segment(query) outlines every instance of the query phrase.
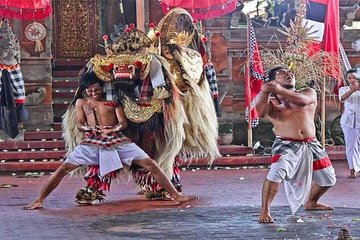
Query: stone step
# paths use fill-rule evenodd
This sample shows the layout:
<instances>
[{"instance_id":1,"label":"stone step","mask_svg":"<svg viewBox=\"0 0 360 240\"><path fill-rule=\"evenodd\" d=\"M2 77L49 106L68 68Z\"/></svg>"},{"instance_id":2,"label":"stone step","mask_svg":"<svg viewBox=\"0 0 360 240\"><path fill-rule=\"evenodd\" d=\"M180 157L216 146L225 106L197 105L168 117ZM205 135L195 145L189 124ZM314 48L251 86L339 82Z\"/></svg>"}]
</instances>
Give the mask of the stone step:
<instances>
[{"instance_id":1,"label":"stone step","mask_svg":"<svg viewBox=\"0 0 360 240\"><path fill-rule=\"evenodd\" d=\"M327 152L333 152L340 151L344 151L346 150L346 146L344 145L340 145L336 146L326 146L325 148Z\"/></svg>"},{"instance_id":2,"label":"stone step","mask_svg":"<svg viewBox=\"0 0 360 240\"><path fill-rule=\"evenodd\" d=\"M71 103L72 99L73 98L55 98L57 99L53 99L52 103L54 110L57 107L61 109L65 108L65 110L67 106ZM66 106L63 106L64 105Z\"/></svg>"},{"instance_id":3,"label":"stone step","mask_svg":"<svg viewBox=\"0 0 360 240\"><path fill-rule=\"evenodd\" d=\"M58 77L60 76L56 77L56 80L54 77L53 81L65 81L70 82L68 81L73 82L78 82L79 79L78 76L74 77Z\"/></svg>"},{"instance_id":4,"label":"stone step","mask_svg":"<svg viewBox=\"0 0 360 240\"><path fill-rule=\"evenodd\" d=\"M54 102L53 105L54 111L58 109L64 110L64 109L66 110L69 105L71 100L67 101L69 102L65 101L65 103L63 102Z\"/></svg>"},{"instance_id":5,"label":"stone step","mask_svg":"<svg viewBox=\"0 0 360 240\"><path fill-rule=\"evenodd\" d=\"M66 150L45 150L43 151L23 151L19 152L15 151L1 152L0 160L2 163L5 159L5 163L7 161L17 161L21 160L25 161L29 161L37 159L41 160L46 159L51 159L58 160L63 158L65 153L66 153Z\"/></svg>"},{"instance_id":6,"label":"stone step","mask_svg":"<svg viewBox=\"0 0 360 240\"><path fill-rule=\"evenodd\" d=\"M8 141L0 142L0 148L4 153L4 150L16 151L29 149L33 149L39 151L39 149L64 149L65 147L65 141L63 140L55 141L51 141L47 140L49 141ZM0 150L0 159L2 153Z\"/></svg>"},{"instance_id":7,"label":"stone step","mask_svg":"<svg viewBox=\"0 0 360 240\"><path fill-rule=\"evenodd\" d=\"M90 60L88 59L70 59L72 60L66 59L54 59L53 61L54 67L54 71L60 71L75 70L79 72L87 63Z\"/></svg>"},{"instance_id":8,"label":"stone step","mask_svg":"<svg viewBox=\"0 0 360 240\"><path fill-rule=\"evenodd\" d=\"M220 145L219 148L220 153L223 155L244 155L248 154L253 153L253 151L251 147L244 146L238 145Z\"/></svg>"},{"instance_id":9,"label":"stone step","mask_svg":"<svg viewBox=\"0 0 360 240\"><path fill-rule=\"evenodd\" d=\"M53 125L53 129L56 131L62 131L62 123L60 122L54 122Z\"/></svg>"},{"instance_id":10,"label":"stone step","mask_svg":"<svg viewBox=\"0 0 360 240\"><path fill-rule=\"evenodd\" d=\"M57 169L62 163L62 161L52 161L44 162L40 161L42 162L12 162L0 163L0 172L27 172L32 171L30 172L41 171L53 171Z\"/></svg>"},{"instance_id":11,"label":"stone step","mask_svg":"<svg viewBox=\"0 0 360 240\"><path fill-rule=\"evenodd\" d=\"M327 151L328 154L330 159L332 160L330 161L345 160L346 160L346 155L345 151Z\"/></svg>"},{"instance_id":12,"label":"stone step","mask_svg":"<svg viewBox=\"0 0 360 240\"><path fill-rule=\"evenodd\" d=\"M48 140L59 139L57 140L62 139L62 131L41 131L37 132L24 132L24 139L25 141L30 140L41 140L45 139Z\"/></svg>"},{"instance_id":13,"label":"stone step","mask_svg":"<svg viewBox=\"0 0 360 240\"><path fill-rule=\"evenodd\" d=\"M56 102L53 100L59 99L63 99L70 100L74 97L75 93L75 91L68 91L70 90L64 91L56 90L52 92L53 101Z\"/></svg>"},{"instance_id":14,"label":"stone step","mask_svg":"<svg viewBox=\"0 0 360 240\"><path fill-rule=\"evenodd\" d=\"M53 89L62 88L67 88L76 89L78 87L79 83L76 81L60 81L54 80L52 83L52 87Z\"/></svg>"},{"instance_id":15,"label":"stone step","mask_svg":"<svg viewBox=\"0 0 360 240\"><path fill-rule=\"evenodd\" d=\"M52 76L56 78L57 77L77 77L79 73L79 70L64 70L62 71L54 71L52 72Z\"/></svg>"}]
</instances>

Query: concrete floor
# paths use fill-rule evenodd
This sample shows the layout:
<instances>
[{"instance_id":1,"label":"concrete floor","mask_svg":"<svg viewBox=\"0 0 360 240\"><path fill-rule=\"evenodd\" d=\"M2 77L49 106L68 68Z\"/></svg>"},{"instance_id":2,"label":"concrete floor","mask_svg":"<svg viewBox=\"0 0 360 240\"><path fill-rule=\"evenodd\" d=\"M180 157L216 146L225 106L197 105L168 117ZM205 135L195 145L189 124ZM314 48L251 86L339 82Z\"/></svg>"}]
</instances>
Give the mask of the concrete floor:
<instances>
[{"instance_id":1,"label":"concrete floor","mask_svg":"<svg viewBox=\"0 0 360 240\"><path fill-rule=\"evenodd\" d=\"M78 206L74 201L75 192L85 184L83 180L66 177L60 185L47 199L42 210L25 211L20 208L31 202L39 192L48 178L48 173L40 178L25 178L18 174L17 176L5 175L0 176L0 184L14 184L18 187L6 188L0 188L0 239L126 239L335 239L341 228L347 228L353 237L360 238L360 193L359 188L360 178L354 179L347 178L348 172L346 161L336 161L334 165L337 175L337 184L322 198L322 202L333 205L336 209L332 211L325 211L310 212L300 209L295 215L291 215L282 186L273 203L273 216L277 221L273 224L266 225L257 223L258 211L260 206L262 182L267 172L267 168L214 169L188 170L182 172L182 181L184 188L184 194L199 195L201 199L182 206L176 206L170 201L146 201L143 196L136 195L137 189L132 182L125 177L112 185L112 190L108 193L104 203L88 206Z\"/></svg>"}]
</instances>

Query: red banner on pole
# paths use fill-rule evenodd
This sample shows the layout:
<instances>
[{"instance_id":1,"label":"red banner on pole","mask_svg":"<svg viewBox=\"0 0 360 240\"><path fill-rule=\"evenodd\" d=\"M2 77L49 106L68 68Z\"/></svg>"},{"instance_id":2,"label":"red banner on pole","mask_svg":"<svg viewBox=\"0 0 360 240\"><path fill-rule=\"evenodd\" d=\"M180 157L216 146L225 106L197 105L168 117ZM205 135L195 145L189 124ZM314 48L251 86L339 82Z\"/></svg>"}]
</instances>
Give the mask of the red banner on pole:
<instances>
[{"instance_id":1,"label":"red banner on pole","mask_svg":"<svg viewBox=\"0 0 360 240\"><path fill-rule=\"evenodd\" d=\"M259 123L259 118L256 109L256 104L260 95L261 88L263 83L264 76L264 72L257 42L254 29L252 25L251 18L248 21L248 37L247 41L248 45L248 58L247 65L245 69L245 108L246 106L245 114L248 121L248 114L250 111L251 126L256 127Z\"/></svg>"}]
</instances>

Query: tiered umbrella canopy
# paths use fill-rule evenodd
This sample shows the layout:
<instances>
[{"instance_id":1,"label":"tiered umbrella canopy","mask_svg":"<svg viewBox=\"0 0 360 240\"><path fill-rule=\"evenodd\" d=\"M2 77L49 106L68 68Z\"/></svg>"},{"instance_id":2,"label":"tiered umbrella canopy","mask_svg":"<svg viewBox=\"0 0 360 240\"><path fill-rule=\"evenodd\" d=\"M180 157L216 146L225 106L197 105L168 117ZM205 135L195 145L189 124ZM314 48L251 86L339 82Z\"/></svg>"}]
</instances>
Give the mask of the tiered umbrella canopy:
<instances>
[{"instance_id":1,"label":"tiered umbrella canopy","mask_svg":"<svg viewBox=\"0 0 360 240\"><path fill-rule=\"evenodd\" d=\"M201 20L213 18L221 16L234 11L237 6L237 0L161 0L161 5L163 10L165 14L172 8L179 7L185 9L192 15L193 19L197 20Z\"/></svg>"},{"instance_id":2,"label":"tiered umbrella canopy","mask_svg":"<svg viewBox=\"0 0 360 240\"><path fill-rule=\"evenodd\" d=\"M12 18L27 20L36 20L45 18L51 15L52 11L51 0L0 0L0 16L4 18L14 19Z\"/></svg>"}]
</instances>

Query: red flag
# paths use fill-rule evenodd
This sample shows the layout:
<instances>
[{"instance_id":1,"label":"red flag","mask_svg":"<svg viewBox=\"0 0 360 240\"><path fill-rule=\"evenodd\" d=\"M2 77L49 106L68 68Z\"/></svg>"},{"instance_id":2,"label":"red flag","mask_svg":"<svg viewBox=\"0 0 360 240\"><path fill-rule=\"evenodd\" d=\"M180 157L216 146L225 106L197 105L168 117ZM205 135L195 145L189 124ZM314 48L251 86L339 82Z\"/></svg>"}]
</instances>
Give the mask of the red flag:
<instances>
[{"instance_id":1,"label":"red flag","mask_svg":"<svg viewBox=\"0 0 360 240\"><path fill-rule=\"evenodd\" d=\"M260 54L257 43L254 28L253 30L251 19L248 19L248 34L247 38L248 48L248 63L245 70L245 108L246 106L245 114L248 121L248 114L250 110L251 116L251 126L256 127L259 123L259 118L255 107L258 100L263 82L264 76L264 72L261 60Z\"/></svg>"},{"instance_id":2,"label":"red flag","mask_svg":"<svg viewBox=\"0 0 360 240\"><path fill-rule=\"evenodd\" d=\"M325 28L323 42L323 50L332 53L336 58L325 59L325 68L328 75L336 79L337 84L335 84L334 93L338 95L338 89L344 85L343 75L341 70L340 57L340 31L339 20L340 22L339 15L339 0L328 0L327 6L327 10L325 22Z\"/></svg>"},{"instance_id":3,"label":"red flag","mask_svg":"<svg viewBox=\"0 0 360 240\"><path fill-rule=\"evenodd\" d=\"M339 10L339 0L308 0L307 7L307 13L306 19L312 20L319 24L323 24L323 34L320 39L319 46L321 46L321 49L327 52L331 53L332 57L324 59L324 69L327 75L332 77L336 79L338 84L342 84L343 80L341 69L339 54L340 42ZM313 44L314 51L316 51L314 47L317 44Z\"/></svg>"}]
</instances>

